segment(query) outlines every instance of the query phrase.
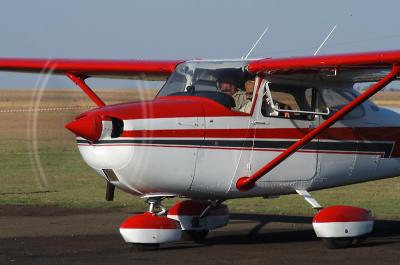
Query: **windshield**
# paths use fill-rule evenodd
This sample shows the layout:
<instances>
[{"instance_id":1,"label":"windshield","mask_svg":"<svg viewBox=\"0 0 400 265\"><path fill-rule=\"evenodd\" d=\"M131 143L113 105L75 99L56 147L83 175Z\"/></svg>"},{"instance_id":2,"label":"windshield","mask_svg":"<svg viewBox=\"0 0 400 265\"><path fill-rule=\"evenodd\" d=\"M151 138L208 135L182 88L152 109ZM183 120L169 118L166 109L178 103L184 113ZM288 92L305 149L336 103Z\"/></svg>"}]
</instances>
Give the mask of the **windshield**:
<instances>
[{"instance_id":1,"label":"windshield","mask_svg":"<svg viewBox=\"0 0 400 265\"><path fill-rule=\"evenodd\" d=\"M157 96L166 96L184 93L192 93L202 91L206 91L221 92L220 84L223 82L229 82L233 84L239 89L243 90L244 84L247 74L248 73L242 70L247 63L246 61L190 61L178 65L175 72L170 77L160 91Z\"/></svg>"}]
</instances>

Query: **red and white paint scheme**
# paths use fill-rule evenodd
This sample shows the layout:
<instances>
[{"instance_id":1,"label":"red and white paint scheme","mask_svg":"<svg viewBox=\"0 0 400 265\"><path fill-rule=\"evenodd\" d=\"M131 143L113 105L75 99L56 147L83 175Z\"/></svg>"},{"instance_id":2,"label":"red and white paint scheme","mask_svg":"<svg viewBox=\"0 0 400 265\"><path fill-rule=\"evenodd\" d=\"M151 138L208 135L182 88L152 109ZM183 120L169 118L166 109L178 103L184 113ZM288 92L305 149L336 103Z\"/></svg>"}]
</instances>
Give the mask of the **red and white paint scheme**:
<instances>
[{"instance_id":1,"label":"red and white paint scheme","mask_svg":"<svg viewBox=\"0 0 400 265\"><path fill-rule=\"evenodd\" d=\"M209 203L197 201L189 200L185 200L175 204L169 209L168 214L168 218L178 221L181 225L182 230L186 230L190 231L195 230L212 230L217 228L222 227L227 225L229 221L229 211L227 206L223 204L216 206L212 207ZM204 215L204 218L201 216Z\"/></svg>"},{"instance_id":2,"label":"red and white paint scheme","mask_svg":"<svg viewBox=\"0 0 400 265\"><path fill-rule=\"evenodd\" d=\"M366 209L349 206L331 206L323 209L314 216L313 221L313 227L317 237L331 240L331 243L336 243L335 239L342 239L338 242L344 244L347 237L349 246L354 239L362 238L373 231L374 220L370 211Z\"/></svg>"},{"instance_id":3,"label":"red and white paint scheme","mask_svg":"<svg viewBox=\"0 0 400 265\"><path fill-rule=\"evenodd\" d=\"M350 237L359 237L371 233L373 229L373 225L374 221L372 215L370 211L365 209L355 207L347 206L331 206L323 209L314 216L313 221L313 227L316 233L317 237L323 238Z\"/></svg>"},{"instance_id":4,"label":"red and white paint scheme","mask_svg":"<svg viewBox=\"0 0 400 265\"><path fill-rule=\"evenodd\" d=\"M162 243L178 241L181 237L182 231L179 222L171 219L164 216L157 216L150 212L145 212L147 213L137 215L130 217L123 222L120 226L120 232L125 242L137 244L158 244Z\"/></svg>"},{"instance_id":5,"label":"red and white paint scheme","mask_svg":"<svg viewBox=\"0 0 400 265\"><path fill-rule=\"evenodd\" d=\"M107 199L112 200L115 187L148 200L153 218L162 218L168 211L161 206L162 198L180 197L206 203L208 210L200 215L199 223L212 220L212 213L219 210L224 200L260 196L265 197L299 193L315 208L320 209L320 204L308 193L311 191L393 177L400 175L400 115L398 111L376 105L368 99L400 76L400 51L380 52L305 57L247 60L190 60L186 61L104 60L56 60L0 58L0 70L65 75L81 88L98 107L83 113L65 126L75 134L80 153L87 164L107 181ZM123 78L167 81L153 100L130 102L107 106L84 81L91 77ZM315 222L317 234L341 239L357 236L361 231L369 231L370 223L363 228L359 223L344 234L334 224ZM169 215L180 222L183 229L191 229L189 222L194 219L184 211L174 214L174 209L181 209L187 202L170 210ZM327 214L329 220L335 220L337 212L342 213L343 208L328 208L316 215L316 220ZM368 89L360 93L354 89L355 83L372 82ZM222 214L220 224L226 224L226 215ZM137 225L134 217L132 228ZM169 241L168 237L159 242Z\"/></svg>"}]
</instances>

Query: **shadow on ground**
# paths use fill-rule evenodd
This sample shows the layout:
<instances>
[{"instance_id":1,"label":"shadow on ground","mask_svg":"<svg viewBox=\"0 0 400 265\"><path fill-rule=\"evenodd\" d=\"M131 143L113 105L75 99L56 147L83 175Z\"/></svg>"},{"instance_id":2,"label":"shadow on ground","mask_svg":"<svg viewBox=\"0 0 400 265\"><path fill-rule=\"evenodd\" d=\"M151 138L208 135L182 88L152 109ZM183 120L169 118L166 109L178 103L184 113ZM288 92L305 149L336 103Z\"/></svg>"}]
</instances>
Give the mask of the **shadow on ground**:
<instances>
[{"instance_id":1,"label":"shadow on ground","mask_svg":"<svg viewBox=\"0 0 400 265\"><path fill-rule=\"evenodd\" d=\"M314 241L319 240L315 235L314 231L311 226L312 222L312 217L300 216L265 215L265 214L231 214L231 220L236 221L250 221L255 222L255 225L249 230L236 231L236 234L216 234L205 241L207 244L216 245L221 244L225 245L236 244L255 244L278 243L301 242ZM376 220L373 233L368 238L380 238L379 242L368 242L363 245L389 244L396 242L400 242L400 238L393 240L395 237L400 236L400 221L392 220ZM285 223L293 225L293 229L287 228L282 229L276 228L269 230L267 225L271 223ZM309 227L301 226L301 228L295 226L296 224L309 225ZM383 240L388 237L388 241Z\"/></svg>"}]
</instances>

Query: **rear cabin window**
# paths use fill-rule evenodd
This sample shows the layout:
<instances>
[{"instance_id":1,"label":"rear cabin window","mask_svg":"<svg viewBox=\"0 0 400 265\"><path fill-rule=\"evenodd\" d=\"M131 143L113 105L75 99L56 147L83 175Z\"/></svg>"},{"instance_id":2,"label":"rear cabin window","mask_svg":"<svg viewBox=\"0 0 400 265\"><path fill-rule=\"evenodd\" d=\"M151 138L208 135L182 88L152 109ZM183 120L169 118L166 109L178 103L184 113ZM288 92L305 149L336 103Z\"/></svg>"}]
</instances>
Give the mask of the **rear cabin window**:
<instances>
[{"instance_id":1,"label":"rear cabin window","mask_svg":"<svg viewBox=\"0 0 400 265\"><path fill-rule=\"evenodd\" d=\"M324 116L324 120L328 118L346 105L356 97L359 96L353 91L343 90L327 89L323 89L321 95L322 93L323 104L330 109L331 115L327 116ZM357 107L341 119L355 119L363 117L365 113L364 108L360 105Z\"/></svg>"}]
</instances>

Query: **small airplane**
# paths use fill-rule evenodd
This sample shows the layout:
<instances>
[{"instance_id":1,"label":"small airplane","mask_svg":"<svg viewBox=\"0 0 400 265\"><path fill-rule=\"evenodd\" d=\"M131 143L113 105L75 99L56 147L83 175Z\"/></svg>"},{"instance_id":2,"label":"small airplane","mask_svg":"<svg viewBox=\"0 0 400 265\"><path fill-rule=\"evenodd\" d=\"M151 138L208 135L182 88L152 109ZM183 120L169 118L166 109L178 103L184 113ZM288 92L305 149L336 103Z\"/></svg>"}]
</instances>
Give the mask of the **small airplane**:
<instances>
[{"instance_id":1,"label":"small airplane","mask_svg":"<svg viewBox=\"0 0 400 265\"><path fill-rule=\"evenodd\" d=\"M290 58L262 59L162 61L130 60L89 60L0 58L0 70L35 73L47 72L67 76L98 106L81 114L65 126L76 135L77 146L85 162L107 181L106 200L113 200L115 187L146 200L149 206L148 212L130 217L120 225L120 232L125 241L141 249L157 248L160 244L178 241L183 235L197 241L205 238L210 230L227 225L229 220L229 209L223 202L227 200L250 197L269 197L299 193L316 211L312 224L317 237L322 238L328 248L344 248L358 244L372 231L374 222L371 210L350 206L338 205L323 207L311 196L310 191L393 177L400 175L400 113L374 104L368 99L400 76L400 51L379 52ZM106 105L84 81L91 77L100 77L166 81L157 96L152 100ZM162 205L162 200L171 197L185 198L167 210ZM361 94L352 87L359 82L375 82Z\"/></svg>"}]
</instances>

